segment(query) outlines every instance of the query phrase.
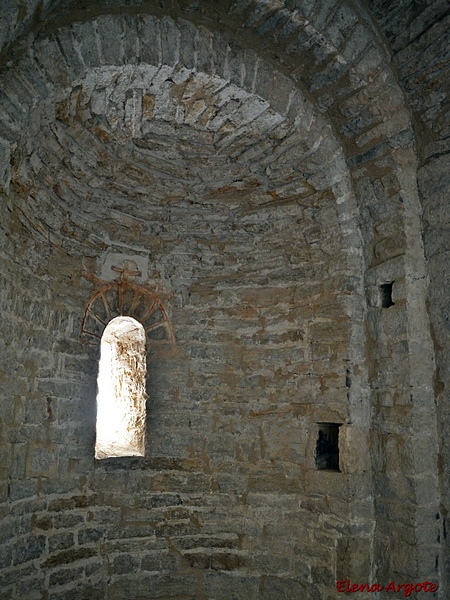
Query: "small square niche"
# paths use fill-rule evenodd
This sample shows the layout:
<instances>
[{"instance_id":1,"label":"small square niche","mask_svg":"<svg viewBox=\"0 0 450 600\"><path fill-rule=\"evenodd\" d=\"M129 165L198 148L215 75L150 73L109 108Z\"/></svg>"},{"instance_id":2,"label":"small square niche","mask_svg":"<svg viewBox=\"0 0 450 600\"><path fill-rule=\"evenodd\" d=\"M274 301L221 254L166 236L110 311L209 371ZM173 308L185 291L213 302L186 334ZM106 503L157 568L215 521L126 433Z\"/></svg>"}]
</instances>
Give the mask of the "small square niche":
<instances>
[{"instance_id":1,"label":"small square niche","mask_svg":"<svg viewBox=\"0 0 450 600\"><path fill-rule=\"evenodd\" d=\"M388 282L380 285L380 299L382 308L388 308L394 305L392 296L393 290L393 286L394 282Z\"/></svg>"},{"instance_id":2,"label":"small square niche","mask_svg":"<svg viewBox=\"0 0 450 600\"><path fill-rule=\"evenodd\" d=\"M318 470L340 471L339 466L339 429L342 424L340 423L318 423L318 431L315 454L315 463Z\"/></svg>"}]
</instances>

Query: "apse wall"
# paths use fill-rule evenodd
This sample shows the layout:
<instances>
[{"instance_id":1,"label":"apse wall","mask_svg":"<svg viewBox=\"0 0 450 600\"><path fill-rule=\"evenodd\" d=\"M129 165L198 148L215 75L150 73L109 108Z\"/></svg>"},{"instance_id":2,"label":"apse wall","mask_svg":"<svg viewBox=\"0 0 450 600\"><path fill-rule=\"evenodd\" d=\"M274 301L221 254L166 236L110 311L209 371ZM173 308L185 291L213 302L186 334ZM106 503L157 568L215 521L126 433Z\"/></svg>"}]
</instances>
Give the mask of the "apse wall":
<instances>
[{"instance_id":1,"label":"apse wall","mask_svg":"<svg viewBox=\"0 0 450 600\"><path fill-rule=\"evenodd\" d=\"M432 361L426 320L422 318L425 288L411 127L401 96L383 54L357 13L335 14L324 39L318 26L303 32L306 4L299 13L267 14L241 2L234 10L252 41L250 49L228 23L228 37L188 21L147 15L104 16L45 32L4 78L4 109L1 121L5 192L6 261L18 300L11 301L5 291L5 307L27 345L12 355L25 366L20 396L16 412L5 420L5 511L8 527L3 574L6 594L16 598L28 584L31 597L141 598L149 597L220 598L334 597L338 577L365 580L439 576L435 420L431 387ZM149 338L147 450L145 459L94 461L97 348L82 346L80 331L86 303L98 286L113 282L127 259L138 265L137 285L145 285L165 303L176 342ZM315 457L320 423L340 424L340 471L318 470ZM260 41L270 39L281 55L282 74ZM17 377L11 369L4 394L8 399ZM392 286L391 302L386 304L382 285ZM331 50L339 45L343 50L338 59ZM353 32L346 47L343 32Z\"/></svg>"},{"instance_id":2,"label":"apse wall","mask_svg":"<svg viewBox=\"0 0 450 600\"><path fill-rule=\"evenodd\" d=\"M70 536L66 531L68 524L84 519L66 514L60 507L54 515L46 515L49 499L73 494L80 482L67 476L69 461L76 461L86 454L86 434L81 430L73 409L81 413L86 409L86 379L75 387L71 382L74 369L81 369L83 351L72 352L68 347L79 344L79 328L70 309L70 300L62 302L49 283L49 277L45 273L54 253L48 246L32 239L16 219L2 209L2 216L8 237L20 242L20 247L8 242L2 246L2 337L5 343L2 352L2 398L8 398L8 402L2 402L2 523L1 527L2 553L1 593L3 598L12 598L16 594L26 598L38 597L45 588L43 575L39 568L44 553L67 547ZM77 439L78 449L65 445L68 439ZM57 260L52 264L57 268Z\"/></svg>"},{"instance_id":3,"label":"apse wall","mask_svg":"<svg viewBox=\"0 0 450 600\"><path fill-rule=\"evenodd\" d=\"M383 17L383 28L388 39L392 41L392 48L399 77L412 109L417 142L418 182L423 210L423 234L429 281L429 308L436 362L434 385L437 408L440 444L441 466L441 483L443 506L448 507L450 454L447 434L450 420L448 393L450 377L448 365L449 339L448 331L449 297L448 261L449 253L449 215L450 179L448 171L449 141L449 109L450 95L448 50L450 41L450 34L448 4L440 1L420 14L415 15L412 7L395 16L391 13ZM447 508L441 512L442 538L446 546L440 561L444 571L449 572L449 538L447 534ZM402 35L397 35L400 28L399 19L404 17L409 26L403 27ZM447 575L443 595L449 595L450 579Z\"/></svg>"},{"instance_id":4,"label":"apse wall","mask_svg":"<svg viewBox=\"0 0 450 600\"><path fill-rule=\"evenodd\" d=\"M333 588L334 544L338 543L340 561L345 564L349 474L344 462L341 472L315 471L316 420L345 418L345 368L347 360L345 326L347 319L331 289L323 306L311 286L311 271L302 286L296 271L296 284L269 287L261 278L262 262L243 259L245 246L238 250L242 267L248 270L240 281L231 268L220 264L220 289L213 289L211 268L203 268L191 283L191 298L182 300L177 292L186 271L177 254L165 259L172 268L173 299L166 300L177 344L157 343L149 344L147 449L145 459L94 460L96 349L88 350L80 343L80 323L91 288L81 277L82 257L72 257L34 240L16 223L15 235L23 244L13 249L16 260L23 253L39 257L39 268L34 262L13 273L14 286L5 284L5 307L13 336L4 339L17 349L3 369L10 404L2 404L5 468L2 597L40 598L44 590L50 598L231 597L254 598L301 594L321 598L321 589ZM320 346L314 342L315 327L326 328L333 317L329 338L335 350L329 355L330 344ZM293 235L298 223L284 210L285 235ZM333 398L335 413L319 404L324 393ZM313 353L307 364L297 348ZM303 318L286 318L299 311ZM335 327L340 317L344 326Z\"/></svg>"},{"instance_id":5,"label":"apse wall","mask_svg":"<svg viewBox=\"0 0 450 600\"><path fill-rule=\"evenodd\" d=\"M16 411L6 426L8 436L26 435L20 446L25 461L21 471L14 472L14 456L9 456L7 511L14 537L8 538L4 566L5 595L19 596L26 585L29 597L66 598L68 593L81 597L142 598L151 587L153 597L229 598L230 590L239 598L303 595L313 598L334 590L335 572L347 572L353 559L351 515L368 509L366 463L352 444L363 429L347 430L354 413L348 405L353 328L348 314L358 275L352 273L339 217L350 198L343 160L327 124L313 117L312 108L281 75L277 82L286 89L275 110L264 98L219 77L172 65L90 69L85 77L35 105L26 122L35 135L24 138L11 163L9 210L16 225L12 255L21 261L17 282L26 274L31 297L10 308L22 327L32 327L41 334L29 342L37 371L34 387L23 391L18 402L28 416ZM127 259L140 267L135 284L146 286L165 303L175 341L148 338L147 448L145 457L94 461L95 397L98 347L84 347L79 335L86 304L96 287L114 280ZM315 460L321 422L340 425L340 469L318 470ZM358 516L358 542L369 547L370 523ZM49 305L63 307L58 323L51 329ZM57 55L43 39L41 60ZM347 504L357 489L362 501ZM160 26L155 20L146 19L147 28Z\"/></svg>"}]
</instances>

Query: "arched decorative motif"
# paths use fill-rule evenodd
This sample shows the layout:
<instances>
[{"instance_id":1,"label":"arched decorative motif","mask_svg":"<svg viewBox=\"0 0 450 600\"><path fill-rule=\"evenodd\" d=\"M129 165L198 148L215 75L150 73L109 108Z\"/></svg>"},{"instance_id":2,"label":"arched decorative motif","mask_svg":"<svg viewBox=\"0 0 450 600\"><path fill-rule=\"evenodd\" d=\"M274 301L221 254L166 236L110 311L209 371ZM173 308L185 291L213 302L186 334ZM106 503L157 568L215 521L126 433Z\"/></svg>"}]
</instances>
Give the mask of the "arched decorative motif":
<instances>
[{"instance_id":1,"label":"arched decorative motif","mask_svg":"<svg viewBox=\"0 0 450 600\"><path fill-rule=\"evenodd\" d=\"M157 296L144 287L128 281L121 280L105 284L93 293L87 304L81 326L81 335L83 340L90 344L95 345L99 344L106 326L114 318L120 316L129 316L141 323L144 328L147 338L151 337L156 340L164 340L175 342L172 327L165 308Z\"/></svg>"}]
</instances>

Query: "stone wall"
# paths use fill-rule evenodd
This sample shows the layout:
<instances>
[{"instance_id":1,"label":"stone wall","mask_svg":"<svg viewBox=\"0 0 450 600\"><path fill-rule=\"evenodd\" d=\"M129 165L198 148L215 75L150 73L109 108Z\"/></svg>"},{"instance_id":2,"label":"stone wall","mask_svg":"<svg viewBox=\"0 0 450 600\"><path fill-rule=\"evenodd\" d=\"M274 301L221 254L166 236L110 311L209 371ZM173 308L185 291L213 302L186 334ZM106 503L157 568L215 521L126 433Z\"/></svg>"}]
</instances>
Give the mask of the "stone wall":
<instances>
[{"instance_id":1,"label":"stone wall","mask_svg":"<svg viewBox=\"0 0 450 600\"><path fill-rule=\"evenodd\" d=\"M73 18L42 5L40 27L32 29L31 5L19 16L10 12L9 33L32 30L27 43L4 41L17 57L3 69L0 124L4 213L5 312L16 326L9 353L25 370L27 386L13 403L16 375L12 368L4 374L4 523L11 527L4 545L3 598L23 597L23 586L29 585L29 598L141 598L145 597L248 598L336 597L336 578L385 582L427 579L444 583L439 534L443 535L439 501L438 444L433 382L434 365L426 302L427 292L414 147L417 132L388 57L389 48L363 6L239 2L171 3L109 8L100 3L86 12L72 2ZM95 288L95 277L112 280L111 257L140 263L142 280L168 307L176 344L149 337L146 458L94 461L97 349L83 346L78 335L85 304ZM320 423L339 423L340 472L317 470L315 458ZM430 162L421 173L420 192L441 203ZM385 285L392 286L391 302L382 301ZM430 313L437 320L438 299Z\"/></svg>"},{"instance_id":2,"label":"stone wall","mask_svg":"<svg viewBox=\"0 0 450 600\"><path fill-rule=\"evenodd\" d=\"M377 2L370 3L392 50L393 61L401 84L412 112L417 144L418 182L423 214L422 226L429 282L428 299L437 369L434 378L434 391L437 403L440 447L440 482L442 493L442 506L438 519L441 523L440 535L445 544L439 562L443 571L448 573L448 553L447 516L448 512L450 451L446 432L450 421L448 397L449 380L448 361L449 345L447 317L449 312L448 297L449 282L447 273L449 229L449 215L448 200L450 188L450 179L448 174L449 134L449 76L450 16L448 2L419 3L405 2L389 7ZM445 586L444 596L450 594L450 589Z\"/></svg>"}]
</instances>

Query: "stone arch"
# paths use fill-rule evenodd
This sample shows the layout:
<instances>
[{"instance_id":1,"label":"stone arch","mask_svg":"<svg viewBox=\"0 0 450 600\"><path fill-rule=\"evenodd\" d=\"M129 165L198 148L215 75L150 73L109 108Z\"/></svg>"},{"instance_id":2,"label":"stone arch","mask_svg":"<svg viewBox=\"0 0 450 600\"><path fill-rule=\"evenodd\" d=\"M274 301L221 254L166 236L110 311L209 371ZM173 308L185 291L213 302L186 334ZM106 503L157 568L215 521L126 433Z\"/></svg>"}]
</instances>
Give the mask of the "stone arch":
<instances>
[{"instance_id":1,"label":"stone arch","mask_svg":"<svg viewBox=\"0 0 450 600\"><path fill-rule=\"evenodd\" d=\"M51 90L50 96L57 102L41 105L36 112L36 129L41 122L45 129L38 148L27 147L33 158L27 158L16 173L12 189L33 187L33 170L46 185L46 190L32 190L25 202L17 199L24 225L71 253L85 252L94 258L102 252L105 236L99 236L100 223L93 231L89 221L89 202L95 203L96 186L73 187L70 182L77 179L77 163L59 166L51 153L54 144L68 147L64 138L68 127L77 134L72 137L86 140L85 148L95 148L95 139L89 136L102 124L96 120L95 105L91 100L103 77L123 100L123 109L117 121L117 128L109 127L99 135L113 140L119 153L123 142L130 151L129 135L139 141L144 137L132 118L137 99L144 99L131 86L129 97L121 85L124 80L143 79L150 74L171 90L187 90L186 99L172 94L176 101L165 105L163 92L147 102L147 110L161 109L161 124L175 122L174 131L183 133L184 122L177 123L178 107L186 107L184 117L191 118L191 130L201 121L202 113L196 116L196 95L203 82L211 86L211 105L216 107L204 125L198 127L200 141L210 135L211 156L219 155L222 165L218 185L206 190L210 209L221 206L221 218L231 220L239 234L261 239L258 248L263 248L265 233L258 212L264 211L268 223L287 222L289 231L314 249L313 265L319 253L333 255L337 239L342 260L324 276L325 286L336 280L335 290L330 292L330 308L302 297L302 290L289 292L305 315L299 319L314 320L314 310L320 310L322 322L318 327L331 336L341 331L349 350L351 364L363 362L363 273L361 240L357 223L357 210L343 153L328 123L290 79L276 71L273 67L220 36L204 35L218 45L210 50L222 63L201 70L178 64L178 60L166 57L161 33L148 39L161 39L161 53L151 58L152 46L146 47L148 57L146 66L127 64L119 69L96 62L102 52L86 55L84 43L93 35L95 23L86 23L59 31L56 36L44 38L35 56L24 59L24 66L30 59ZM349 428L343 435L357 440L366 439L368 424L364 414L370 409L360 400L367 397L364 368L353 374L355 395L347 407L342 401L337 419L359 423L357 427ZM144 16L124 22L136 33L136 23L146 22L147 27L165 28L168 40L172 37L175 21ZM320 348L312 333L306 344L317 361L326 360L328 351ZM259 290L250 290L242 301L263 306L266 301ZM283 256L282 266L290 272L297 259L294 241L291 257ZM240 194L239 201L228 209L227 187ZM274 297L273 304L283 306L283 293L275 288L267 292ZM345 470L353 477L352 449L349 442ZM367 515L371 508L356 485L352 494L359 497ZM275 150L264 163L258 161L258 153L271 147ZM242 148L237 133L249 133L250 141ZM77 151L77 161L90 162L90 153ZM69 81L76 83L77 89L69 98L65 88ZM364 462L357 477L368 477L370 465ZM305 211L308 217L304 230L295 224ZM321 223L328 214L333 226L327 232ZM66 234L68 213L76 224ZM199 204L194 190L188 199L194 207ZM348 328L347 322L350 312L358 316ZM52 68L48 62L53 55L59 65ZM227 115L226 104L234 101L233 110ZM236 177L229 182L226 177L236 168ZM188 26L191 32L201 45L201 36ZM302 264L299 270L303 279L308 268ZM234 162L225 159L232 152L237 153ZM138 216L132 224L141 227L142 219ZM98 175L96 165L91 164L93 178ZM326 422L330 417L324 414L316 418ZM220 98L220 90L225 90L229 97ZM178 184L172 172L171 186ZM159 155L154 151L151 159L155 162ZM105 211L110 208L104 194ZM251 257L251 246L249 241L246 250ZM172 139L184 141L173 133ZM341 388L338 397L346 397ZM146 149L135 145L142 154ZM349 514L355 509L348 503ZM321 244L322 232L327 239ZM252 191L255 180L259 187Z\"/></svg>"},{"instance_id":2,"label":"stone arch","mask_svg":"<svg viewBox=\"0 0 450 600\"><path fill-rule=\"evenodd\" d=\"M158 297L146 288L128 281L119 281L103 285L92 294L86 306L81 325L81 336L87 343L98 345L99 341L103 336L105 328L114 319L125 316L133 318L141 324L147 336L157 335L156 339L165 339L173 344L175 340L172 328L166 309Z\"/></svg>"},{"instance_id":3,"label":"stone arch","mask_svg":"<svg viewBox=\"0 0 450 600\"><path fill-rule=\"evenodd\" d=\"M403 427L413 424L415 432L432 441L428 461L420 467L412 467L409 474L415 478L417 495L422 499L436 484L434 477L422 478L428 473L434 473L435 449L434 414L431 387L432 361L427 327L416 316L424 313L424 270L417 215L418 205L410 123L403 100L381 48L368 23L346 5L340 9L350 11L354 24L347 49L354 45L358 57L350 69L340 53L333 51L338 44L346 45L346 31L339 26L337 6L329 3L317 15L313 13L313 3L295 3L293 12L284 6L256 2L224 3L224 9L236 14L227 23L228 34L233 38L232 26L239 22L259 43L258 52L243 50L235 43L229 43L224 53L220 33L203 30L204 38L188 20L183 33L171 18L158 19L150 15L142 17L104 17L58 31L58 58L60 68L49 62L53 52L52 39L44 36L36 42L41 70L34 80L19 78L18 88L47 90L54 84L66 86L68 71L72 79L81 78L87 65L91 70L101 66L107 39L98 34L97 23L104 30L111 25L124 33L121 45L106 51L121 60L120 51L132 61L136 53L136 37L129 33L139 23L146 23L158 33L145 39L140 49L148 53L148 62L174 64L178 61L215 72L239 86L252 85L253 91L266 90L276 103L283 99L271 62L263 66L259 58L263 40L272 35L286 68L315 102L304 107L319 108L333 125L352 177L352 182L335 181L342 226L350 250L348 260L354 261L357 294L362 294L361 279L364 275L369 294L376 294L380 281L395 281L396 305L402 312L399 328L408 348L394 348L389 342L398 324L389 322L376 306L369 306L368 360L374 367L369 376L372 386L372 404L376 428L385 428L384 417L394 426L396 417L391 419L387 407L394 403L389 394L393 375L401 382L395 402L406 410L408 416L401 421ZM5 161L4 180L9 181L9 141L15 142L21 127L21 117L29 111L15 96L14 85L5 82L6 99L2 130ZM376 476L376 494L381 500L377 509L382 518L384 509L384 490L395 491L395 483L384 477L382 465L395 459L395 451L382 435L375 433L372 439ZM421 500L417 509L422 547L434 548L434 532L426 502ZM389 542L387 536L381 532L376 557L387 579L396 565L397 551L384 552ZM354 331L354 365L365 360L361 350L365 344L363 323L364 303L361 299L355 312L360 316ZM356 403L368 392L363 382L360 388L353 386L351 395ZM369 405L355 412L360 423L370 420ZM36 223L55 244L60 242L54 230ZM23 59L24 70L34 68L36 61L29 55ZM92 253L97 252L102 241L90 239ZM361 249L359 223L361 214L365 247ZM167 43L173 33L180 43L174 48ZM408 405L411 388L420 400ZM428 572L433 571L426 562L413 557ZM395 506L391 505L389 515L395 521ZM92 46L89 39L101 40L101 44ZM147 41L156 39L159 43L156 48ZM301 64L298 72L291 68L294 63ZM429 415L424 428L423 410ZM220 57L216 65L211 55ZM377 98L375 102L367 102L368 97ZM391 564L382 557L391 556ZM351 197L356 192L357 204ZM421 360L425 348L426 360Z\"/></svg>"}]
</instances>

